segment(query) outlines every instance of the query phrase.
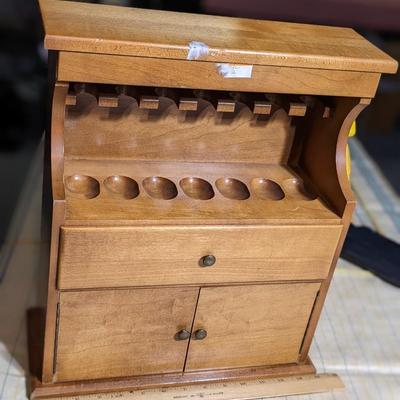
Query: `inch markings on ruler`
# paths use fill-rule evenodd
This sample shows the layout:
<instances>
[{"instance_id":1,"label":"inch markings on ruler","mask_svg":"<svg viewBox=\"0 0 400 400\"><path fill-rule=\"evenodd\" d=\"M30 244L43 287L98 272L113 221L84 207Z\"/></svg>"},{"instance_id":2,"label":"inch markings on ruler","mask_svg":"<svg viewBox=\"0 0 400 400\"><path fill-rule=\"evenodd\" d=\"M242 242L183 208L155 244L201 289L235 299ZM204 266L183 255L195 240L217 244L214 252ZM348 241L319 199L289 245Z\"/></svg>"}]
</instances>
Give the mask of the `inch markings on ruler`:
<instances>
[{"instance_id":1,"label":"inch markings on ruler","mask_svg":"<svg viewBox=\"0 0 400 400\"><path fill-rule=\"evenodd\" d=\"M310 393L318 393L335 390L344 389L344 386L340 378L335 374L318 374L316 375L306 375L277 378L269 378L252 380L190 385L175 387L167 387L103 394L95 394L82 396L62 397L53 398L53 400L133 400L139 399L164 400L194 400L198 399L207 400L244 400L301 394Z\"/></svg>"}]
</instances>

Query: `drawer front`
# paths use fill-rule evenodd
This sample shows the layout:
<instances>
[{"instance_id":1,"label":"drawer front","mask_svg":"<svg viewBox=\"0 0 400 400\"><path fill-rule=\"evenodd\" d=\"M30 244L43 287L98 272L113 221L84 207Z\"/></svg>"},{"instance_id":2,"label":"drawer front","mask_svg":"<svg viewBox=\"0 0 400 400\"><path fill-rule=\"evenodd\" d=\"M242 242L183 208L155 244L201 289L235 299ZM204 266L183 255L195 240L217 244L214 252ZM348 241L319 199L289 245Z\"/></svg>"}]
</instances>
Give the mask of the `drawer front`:
<instances>
[{"instance_id":1,"label":"drawer front","mask_svg":"<svg viewBox=\"0 0 400 400\"><path fill-rule=\"evenodd\" d=\"M194 226L192 227L61 227L58 285L60 289L118 287L156 285L199 284L322 279L326 277L336 248L342 226L300 226L204 227ZM215 263L211 266L204 266L201 261L205 255L215 256Z\"/></svg>"}]
</instances>

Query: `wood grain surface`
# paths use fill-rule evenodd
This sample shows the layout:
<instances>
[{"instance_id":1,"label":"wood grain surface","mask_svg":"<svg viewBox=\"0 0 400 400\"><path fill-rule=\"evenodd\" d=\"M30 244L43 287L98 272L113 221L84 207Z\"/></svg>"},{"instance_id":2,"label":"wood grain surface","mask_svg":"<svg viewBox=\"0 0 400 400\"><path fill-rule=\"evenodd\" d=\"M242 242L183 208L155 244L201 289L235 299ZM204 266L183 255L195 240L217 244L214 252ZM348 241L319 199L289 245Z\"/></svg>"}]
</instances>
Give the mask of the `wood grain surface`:
<instances>
[{"instance_id":1,"label":"wood grain surface","mask_svg":"<svg viewBox=\"0 0 400 400\"><path fill-rule=\"evenodd\" d=\"M101 228L87 227L62 227L61 234L58 286L62 289L152 285L256 281L319 279L324 278L330 265L342 227L338 226L282 226L260 227L253 226L231 227L197 227L193 226L181 227L107 227ZM208 267L199 266L200 258L207 255L216 256L215 265Z\"/></svg>"},{"instance_id":2,"label":"wood grain surface","mask_svg":"<svg viewBox=\"0 0 400 400\"><path fill-rule=\"evenodd\" d=\"M355 205L346 170L345 156L348 133L352 122L374 96L382 73L395 73L398 63L351 29L178 13L54 0L39 0L46 32L45 44L50 50L54 85L51 132L47 132L47 151L51 151L51 182L53 209L42 374L31 396L75 395L200 382L220 381L315 372L308 358L309 348ZM232 78L220 72L231 67L220 63L232 63L246 68L248 77ZM188 57L193 41L201 43L203 51L199 57Z\"/></svg>"},{"instance_id":3,"label":"wood grain surface","mask_svg":"<svg viewBox=\"0 0 400 400\"><path fill-rule=\"evenodd\" d=\"M76 175L93 177L100 183L100 193L96 198L87 199L76 196L67 189L66 216L69 221L84 221L94 224L101 221L110 221L114 224L150 223L154 224L177 223L213 224L224 223L283 223L287 221L296 224L340 224L340 217L320 198L310 199L302 195L295 183L303 180L287 166L240 163L191 163L169 162L142 162L111 160L106 161L94 160L65 160L65 173L67 177ZM108 176L128 176L138 183L140 192L138 196L128 200L108 192L103 183ZM204 179L212 185L215 196L208 200L193 199L184 194L179 184L181 180L188 177L196 177ZM169 179L177 189L177 196L167 200L151 197L144 189L143 180L149 177L160 177ZM251 196L243 200L230 199L221 194L214 183L221 178L233 178L245 183ZM251 181L258 178L267 178L279 184L287 194L282 200L270 200L259 197L252 188Z\"/></svg>"},{"instance_id":4,"label":"wood grain surface","mask_svg":"<svg viewBox=\"0 0 400 400\"><path fill-rule=\"evenodd\" d=\"M136 375L179 372L183 370L188 341L174 339L175 333L182 329L190 330L198 294L198 288L135 289L61 293L60 299L60 313L58 343L56 357L55 381L65 381Z\"/></svg>"},{"instance_id":5,"label":"wood grain surface","mask_svg":"<svg viewBox=\"0 0 400 400\"><path fill-rule=\"evenodd\" d=\"M187 114L179 110L172 98L160 97L159 108L151 111L140 108L133 98L128 99L126 106L112 111L106 108L96 106L94 97L88 101L83 101L76 107L67 107L65 126L65 156L67 160L83 159L88 160L124 160L206 162L236 162L282 164L287 163L295 128L283 109L278 110L268 119L262 120L257 118L249 108L242 103L238 103L233 114L216 113L210 102L198 99L198 111Z\"/></svg>"},{"instance_id":6,"label":"wood grain surface","mask_svg":"<svg viewBox=\"0 0 400 400\"><path fill-rule=\"evenodd\" d=\"M96 53L113 54L176 59L186 59L188 54L188 44L193 41L205 43L209 48L208 54L201 59L216 62L226 62L312 68L380 72L395 72L398 64L391 58L370 43L352 29L301 24L253 20L137 9L52 0L41 0L40 3L46 34L45 44L48 49Z\"/></svg>"},{"instance_id":7,"label":"wood grain surface","mask_svg":"<svg viewBox=\"0 0 400 400\"><path fill-rule=\"evenodd\" d=\"M207 330L207 337L201 340L197 340L192 336L189 346L188 357L185 370L189 371L231 367L238 367L292 363L297 361L301 344L315 297L320 285L316 283L308 284L286 284L247 286L205 288L201 289L193 328L193 332L199 329Z\"/></svg>"},{"instance_id":8,"label":"wood grain surface","mask_svg":"<svg viewBox=\"0 0 400 400\"><path fill-rule=\"evenodd\" d=\"M189 384L197 384L236 381L260 379L286 376L313 375L317 372L309 359L304 364L291 364L218 370L203 371L195 372L149 375L97 380L89 380L69 382L59 382L49 385L45 385L35 378L32 381L33 391L32 389L31 400L57 398L68 396L81 396L89 394L112 393L150 388L178 386Z\"/></svg>"},{"instance_id":9,"label":"wood grain surface","mask_svg":"<svg viewBox=\"0 0 400 400\"><path fill-rule=\"evenodd\" d=\"M113 84L123 84L188 88L195 88L257 92L287 93L340 96L374 97L380 77L378 72L365 72L330 69L318 69L272 65L253 65L252 78L227 79L219 74L215 64L210 62L138 57L70 52L60 52L59 58L58 79L75 82L87 82ZM103 68L97 68L100 63ZM241 61L246 62L247 58Z\"/></svg>"},{"instance_id":10,"label":"wood grain surface","mask_svg":"<svg viewBox=\"0 0 400 400\"><path fill-rule=\"evenodd\" d=\"M47 304L45 316L46 320L46 328L44 334L44 349L41 380L45 383L53 382L54 364L54 354L56 350L56 341L55 341L58 317L59 292L57 289L57 279L58 259L60 231L60 227L63 223L65 215L65 201L54 201L52 205L52 216L49 258L48 259L48 279L46 283L48 287L47 294Z\"/></svg>"}]
</instances>

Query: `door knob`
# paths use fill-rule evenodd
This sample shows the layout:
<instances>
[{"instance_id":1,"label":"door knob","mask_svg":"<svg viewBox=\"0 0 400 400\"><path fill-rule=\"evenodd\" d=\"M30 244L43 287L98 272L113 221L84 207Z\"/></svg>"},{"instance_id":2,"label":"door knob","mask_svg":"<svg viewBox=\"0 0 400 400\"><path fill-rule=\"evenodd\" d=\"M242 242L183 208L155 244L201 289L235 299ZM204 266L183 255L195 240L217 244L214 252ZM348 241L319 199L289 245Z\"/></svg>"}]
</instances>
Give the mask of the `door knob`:
<instances>
[{"instance_id":1,"label":"door knob","mask_svg":"<svg viewBox=\"0 0 400 400\"><path fill-rule=\"evenodd\" d=\"M190 332L184 329L182 329L175 334L174 338L178 341L185 340L189 339L190 335L191 335Z\"/></svg>"},{"instance_id":2,"label":"door knob","mask_svg":"<svg viewBox=\"0 0 400 400\"><path fill-rule=\"evenodd\" d=\"M212 255L206 255L200 259L199 265L202 267L210 267L214 265L216 261L216 257Z\"/></svg>"},{"instance_id":3,"label":"door knob","mask_svg":"<svg viewBox=\"0 0 400 400\"><path fill-rule=\"evenodd\" d=\"M207 336L207 331L204 329L199 329L194 332L194 339L198 340L202 340L206 338Z\"/></svg>"}]
</instances>

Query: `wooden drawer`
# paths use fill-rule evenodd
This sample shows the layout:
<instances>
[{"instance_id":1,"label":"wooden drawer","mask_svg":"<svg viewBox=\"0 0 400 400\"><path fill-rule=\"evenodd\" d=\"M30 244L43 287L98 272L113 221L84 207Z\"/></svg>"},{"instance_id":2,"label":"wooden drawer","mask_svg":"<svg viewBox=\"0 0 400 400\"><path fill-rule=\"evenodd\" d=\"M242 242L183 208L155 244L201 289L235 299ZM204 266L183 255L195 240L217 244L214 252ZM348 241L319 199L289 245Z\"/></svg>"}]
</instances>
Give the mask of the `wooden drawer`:
<instances>
[{"instance_id":1,"label":"wooden drawer","mask_svg":"<svg viewBox=\"0 0 400 400\"><path fill-rule=\"evenodd\" d=\"M58 285L60 289L118 287L156 285L197 284L211 284L216 283L322 279L326 277L335 251L342 226L282 226L186 227L61 227ZM213 255L217 259L212 267L202 267L200 261L204 255Z\"/></svg>"}]
</instances>

